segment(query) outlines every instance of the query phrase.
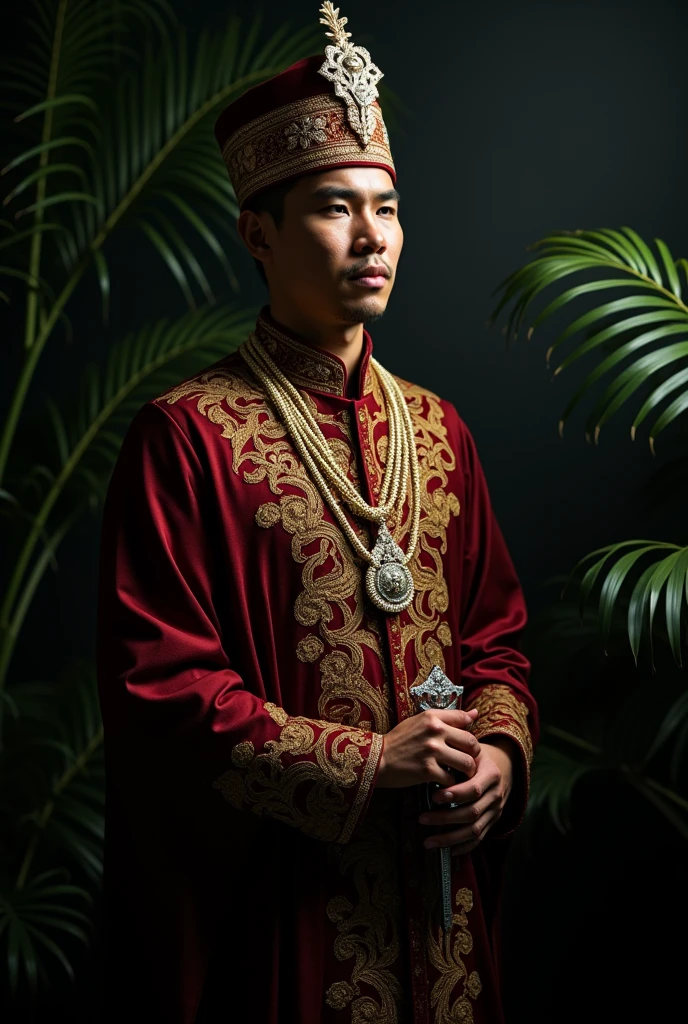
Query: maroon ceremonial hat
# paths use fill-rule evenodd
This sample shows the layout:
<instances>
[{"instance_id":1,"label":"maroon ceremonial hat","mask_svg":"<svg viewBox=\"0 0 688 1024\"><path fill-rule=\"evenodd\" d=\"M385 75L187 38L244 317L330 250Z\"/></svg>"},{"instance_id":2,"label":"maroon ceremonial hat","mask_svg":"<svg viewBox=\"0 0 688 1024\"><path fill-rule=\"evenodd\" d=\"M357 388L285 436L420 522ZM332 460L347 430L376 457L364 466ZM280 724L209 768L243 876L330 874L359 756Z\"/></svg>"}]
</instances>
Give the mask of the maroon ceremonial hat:
<instances>
[{"instance_id":1,"label":"maroon ceremonial hat","mask_svg":"<svg viewBox=\"0 0 688 1024\"><path fill-rule=\"evenodd\" d=\"M279 182L308 173L335 167L364 165L384 168L395 181L395 171L376 87L382 75L365 48L353 45L345 28L348 19L338 17L340 11L327 1L319 10L333 44L326 46L325 55L305 58L273 78L249 90L223 111L215 123L215 134L240 206L258 192Z\"/></svg>"}]
</instances>

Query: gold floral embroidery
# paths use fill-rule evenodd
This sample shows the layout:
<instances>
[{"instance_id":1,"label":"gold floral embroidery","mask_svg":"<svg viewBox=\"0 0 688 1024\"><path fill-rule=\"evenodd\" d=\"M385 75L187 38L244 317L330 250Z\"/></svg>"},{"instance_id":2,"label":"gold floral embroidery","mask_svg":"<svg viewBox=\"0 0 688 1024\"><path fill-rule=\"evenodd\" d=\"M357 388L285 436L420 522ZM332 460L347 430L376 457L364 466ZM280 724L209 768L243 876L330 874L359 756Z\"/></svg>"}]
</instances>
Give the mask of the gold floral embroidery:
<instances>
[{"instance_id":1,"label":"gold floral embroidery","mask_svg":"<svg viewBox=\"0 0 688 1024\"><path fill-rule=\"evenodd\" d=\"M448 609L448 590L443 571L443 558L447 550L447 529L452 516L459 516L460 506L457 496L447 489L450 472L456 468L456 456L449 442L440 400L434 393L397 378L408 402L415 435L420 467L422 512L418 545L409 565L415 588L414 599L408 610L409 621L402 627L402 651L412 642L419 667L417 677L408 684L413 685L425 678L434 664L445 667L443 648L452 645L451 627L441 617ZM376 373L371 372L372 389L379 410L369 420L369 447L376 455L380 476L385 463L387 444L386 430L376 439L378 425L387 423L384 400ZM396 539L404 550L409 530L408 504L401 525L393 524Z\"/></svg>"},{"instance_id":2,"label":"gold floral embroidery","mask_svg":"<svg viewBox=\"0 0 688 1024\"><path fill-rule=\"evenodd\" d=\"M357 726L362 719L380 733L390 730L390 701L380 637L374 630L363 628L363 575L339 528L325 519L322 498L297 457L282 425L242 364L229 371L221 368L211 370L166 392L161 398L171 404L183 398L196 398L198 411L222 428L222 435L232 443L232 469L250 483L266 482L280 501L263 503L256 514L258 524L265 528L279 522L292 537L292 556L302 566L303 591L297 598L294 611L297 621L307 628L317 627L322 642L339 650L337 659L321 661L322 686L317 713L324 719ZM305 396L318 420L338 427L343 437L329 440L335 454L346 461L354 483L357 479L348 417L319 414L311 396ZM363 676L365 648L376 656L385 690L372 686ZM363 714L361 704L365 704L370 712ZM286 486L299 493L284 493ZM317 364L326 353L318 353ZM282 335L270 328L270 335ZM267 329L262 320L261 332Z\"/></svg>"},{"instance_id":3,"label":"gold floral embroidery","mask_svg":"<svg viewBox=\"0 0 688 1024\"><path fill-rule=\"evenodd\" d=\"M348 124L346 108L334 94L324 93L285 104L252 120L232 133L223 145L222 152L240 206L252 193L284 179L348 161L378 164L393 168L388 137L378 103L372 104L375 125L369 145L363 150L357 137ZM292 139L304 136L291 134L289 130L294 123L309 119L311 123L307 146L291 145Z\"/></svg>"},{"instance_id":4,"label":"gold floral embroidery","mask_svg":"<svg viewBox=\"0 0 688 1024\"><path fill-rule=\"evenodd\" d=\"M336 896L328 902L326 909L329 919L336 925L338 934L333 947L339 961L355 960L351 980L334 982L326 991L325 1002L334 1009L341 1010L351 1004L350 1019L354 1024L397 1024L403 994L400 983L390 969L399 956L399 935L401 924L400 880L398 876L397 827L389 790L374 793L370 813L361 824L356 838L346 846L330 847L331 855L343 876L353 879L358 899L355 907L346 896Z\"/></svg>"},{"instance_id":5,"label":"gold floral embroidery","mask_svg":"<svg viewBox=\"0 0 688 1024\"><path fill-rule=\"evenodd\" d=\"M437 636L443 646L450 646L452 643L451 630L447 622L441 622L437 629Z\"/></svg>"},{"instance_id":6,"label":"gold floral embroidery","mask_svg":"<svg viewBox=\"0 0 688 1024\"><path fill-rule=\"evenodd\" d=\"M430 996L430 1005L434 1012L433 1024L474 1024L472 1000L476 1000L483 988L478 974L475 970L469 974L462 958L469 954L473 947L473 940L468 927L468 913L473 909L473 893L467 888L461 888L456 892L455 901L458 909L453 918L454 929L446 933L438 927L436 934L431 925L428 930L428 953L430 961L440 975L433 985ZM462 982L461 993L456 997L456 989Z\"/></svg>"},{"instance_id":7,"label":"gold floral embroidery","mask_svg":"<svg viewBox=\"0 0 688 1024\"><path fill-rule=\"evenodd\" d=\"M248 805L256 814L267 814L318 839L334 842L344 834L348 840L351 830L346 820L342 830L342 818L346 813L346 804L342 790L355 786L364 760L359 748L370 746L368 761L357 794L357 802L362 802L367 796L382 745L382 737L359 729L342 727L336 724L288 715L286 711L268 701L263 706L281 729L278 739L265 741L264 752L254 756L253 744L244 740L233 748L231 756L235 768L225 773L213 784L232 805L240 809ZM301 800L297 791L305 781L310 784ZM316 761L303 760L313 754ZM290 757L299 759L290 763Z\"/></svg>"},{"instance_id":8,"label":"gold floral embroidery","mask_svg":"<svg viewBox=\"0 0 688 1024\"><path fill-rule=\"evenodd\" d=\"M346 981L340 981L332 984L329 988L326 995L326 1002L331 1007L338 1010L346 1007L356 994L356 990Z\"/></svg>"},{"instance_id":9,"label":"gold floral embroidery","mask_svg":"<svg viewBox=\"0 0 688 1024\"><path fill-rule=\"evenodd\" d=\"M517 698L513 691L508 686L501 684L489 684L482 688L478 694L472 698L466 710L477 708L479 713L473 730L474 734L479 740L487 736L498 734L509 736L518 744L522 751L526 768L526 780L528 785L530 780L530 767L533 756L533 746L527 720L529 713L527 706Z\"/></svg>"},{"instance_id":10,"label":"gold floral embroidery","mask_svg":"<svg viewBox=\"0 0 688 1024\"><path fill-rule=\"evenodd\" d=\"M232 763L239 768L246 767L253 759L255 753L253 744L249 741L242 741L233 747L231 754Z\"/></svg>"},{"instance_id":11,"label":"gold floral embroidery","mask_svg":"<svg viewBox=\"0 0 688 1024\"><path fill-rule=\"evenodd\" d=\"M304 663L314 662L321 656L324 651L324 645L320 639L313 634L310 634L300 640L296 648L297 657Z\"/></svg>"},{"instance_id":12,"label":"gold floral embroidery","mask_svg":"<svg viewBox=\"0 0 688 1024\"><path fill-rule=\"evenodd\" d=\"M448 608L448 591L443 571L443 557L447 551L447 529L452 516L458 516L460 511L459 501L451 491L447 491L448 475L456 466L456 456L449 442L440 401L433 393L407 384L406 396L409 401L421 466L421 499L424 512L417 551L409 566L416 589L413 603L409 609L410 623L402 631L402 645L413 642L420 669L414 684L425 678L434 663L444 669L445 663L442 647L451 644L451 632L441 618Z\"/></svg>"},{"instance_id":13,"label":"gold floral embroidery","mask_svg":"<svg viewBox=\"0 0 688 1024\"><path fill-rule=\"evenodd\" d=\"M263 503L256 514L257 524L265 529L280 524L292 538L292 556L302 567L303 590L296 599L294 613L299 624L313 631L307 636L309 654L316 649L309 636L334 648L319 663L322 681L317 713L335 729L341 726L376 730L353 805L339 835L339 843L348 843L373 784L382 749L382 734L390 728L390 697L379 629L373 619L364 624L364 606L361 569L337 527L326 521L321 497L301 465L281 425L243 367L232 371L211 371L163 396L169 401L194 397L200 412L222 428L222 435L232 442L232 468L248 482L266 482L278 501ZM389 942L376 924L380 894L376 887L374 908L368 896L340 917L339 957L357 957L353 983L341 982L329 992L330 1004L344 1006L354 999L355 1019L390 1024L398 1019L394 1007L398 984L386 967L398 957L398 931ZM247 794L270 804L270 812L320 836L335 838L342 807L325 801L334 799L331 790L317 792L317 805L310 803L311 816L298 820L294 798L284 786L284 776L298 766L292 765L280 776L273 749L255 758L247 773L230 772L220 781L224 794L237 806L243 806ZM347 413L324 417L308 394L304 395L319 422L336 426L343 436L329 439L332 451L357 485L358 479L354 442ZM364 677L364 653L366 649L376 657L384 688L373 687ZM311 377L322 370L322 359L312 363L296 362L290 371ZM383 876L387 915L398 894L388 873ZM381 993L379 1005L358 988L365 982ZM359 893L366 883L365 868L354 866ZM370 393L377 376L368 369L364 381L364 393ZM326 391L325 382L308 379L308 383ZM328 379L336 391L344 382ZM359 527L364 541L368 542L366 527ZM360 851L357 839L347 844ZM359 824L365 828L371 815Z\"/></svg>"},{"instance_id":14,"label":"gold floral embroidery","mask_svg":"<svg viewBox=\"0 0 688 1024\"><path fill-rule=\"evenodd\" d=\"M261 505L255 513L255 520L258 526L267 529L275 525L281 519L281 514L279 506L273 502L268 502Z\"/></svg>"},{"instance_id":15,"label":"gold floral embroidery","mask_svg":"<svg viewBox=\"0 0 688 1024\"><path fill-rule=\"evenodd\" d=\"M312 117L307 115L293 122L284 129L284 135L288 138L287 149L292 150L299 146L303 149L307 149L312 143L322 143L327 141L327 130L328 125L327 118L322 116Z\"/></svg>"}]
</instances>

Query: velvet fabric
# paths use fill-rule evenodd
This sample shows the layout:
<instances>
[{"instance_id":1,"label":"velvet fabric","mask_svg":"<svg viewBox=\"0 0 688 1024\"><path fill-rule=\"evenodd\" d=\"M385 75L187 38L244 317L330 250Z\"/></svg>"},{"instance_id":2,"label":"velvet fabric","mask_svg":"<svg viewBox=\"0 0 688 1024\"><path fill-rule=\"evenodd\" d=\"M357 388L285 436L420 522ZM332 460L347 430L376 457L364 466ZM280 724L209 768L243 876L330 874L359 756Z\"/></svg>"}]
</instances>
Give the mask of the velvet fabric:
<instances>
[{"instance_id":1,"label":"velvet fabric","mask_svg":"<svg viewBox=\"0 0 688 1024\"><path fill-rule=\"evenodd\" d=\"M299 60L279 74L249 89L224 109L216 120L214 128L216 138L221 150L227 140L238 130L256 119L274 111L281 106L323 94L333 94L333 85L318 73L325 59L323 53Z\"/></svg>"},{"instance_id":2,"label":"velvet fabric","mask_svg":"<svg viewBox=\"0 0 688 1024\"><path fill-rule=\"evenodd\" d=\"M102 534L98 627L98 665L107 768L105 911L106 1020L210 1024L239 1018L257 1024L348 1024L352 1021L498 1024L502 1020L495 935L501 864L525 803L537 712L527 685L529 665L517 644L526 616L522 593L493 511L473 440L453 406L422 387L400 380L413 421L421 471L422 511L420 539L410 566L416 589L413 604L401 615L387 616L369 603L363 583L366 565L352 550L297 456L284 427L237 352L142 407L130 426L109 487ZM375 787L385 733L415 710L408 691L435 663L465 689L464 707L478 706L477 736L508 735L514 742L516 782L502 821L473 854L454 862L453 877L454 925L447 936L438 925L438 853L421 847L429 829L418 824L423 786L394 791ZM337 458L370 502L379 494L386 451L387 419L368 334L357 379L349 381L340 359L306 345L262 313L256 335L307 399ZM389 526L403 549L408 538L408 499ZM372 546L371 525L360 520L356 528Z\"/></svg>"},{"instance_id":3,"label":"velvet fabric","mask_svg":"<svg viewBox=\"0 0 688 1024\"><path fill-rule=\"evenodd\" d=\"M216 120L214 129L238 202L242 208L260 192L275 185L304 175L338 167L369 166L387 170L394 184L397 177L379 103L373 103L375 127L366 147L350 125L345 102L335 95L333 84L318 73L325 60L324 54L300 60L280 74L248 90L225 109Z\"/></svg>"}]
</instances>

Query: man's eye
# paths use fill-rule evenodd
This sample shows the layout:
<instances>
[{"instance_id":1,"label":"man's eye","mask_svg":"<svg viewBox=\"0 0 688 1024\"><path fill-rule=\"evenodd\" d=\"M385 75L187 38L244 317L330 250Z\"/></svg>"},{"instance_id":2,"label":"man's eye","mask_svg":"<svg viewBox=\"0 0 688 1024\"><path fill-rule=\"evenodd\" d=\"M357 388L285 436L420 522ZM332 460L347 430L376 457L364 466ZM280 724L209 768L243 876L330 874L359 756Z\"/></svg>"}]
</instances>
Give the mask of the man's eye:
<instances>
[{"instance_id":1,"label":"man's eye","mask_svg":"<svg viewBox=\"0 0 688 1024\"><path fill-rule=\"evenodd\" d=\"M341 204L334 204L327 207L326 210L329 211L343 213L348 214L348 209L345 205Z\"/></svg>"},{"instance_id":2,"label":"man's eye","mask_svg":"<svg viewBox=\"0 0 688 1024\"><path fill-rule=\"evenodd\" d=\"M394 207L386 206L381 207L378 213L386 215L395 215L396 211Z\"/></svg>"}]
</instances>

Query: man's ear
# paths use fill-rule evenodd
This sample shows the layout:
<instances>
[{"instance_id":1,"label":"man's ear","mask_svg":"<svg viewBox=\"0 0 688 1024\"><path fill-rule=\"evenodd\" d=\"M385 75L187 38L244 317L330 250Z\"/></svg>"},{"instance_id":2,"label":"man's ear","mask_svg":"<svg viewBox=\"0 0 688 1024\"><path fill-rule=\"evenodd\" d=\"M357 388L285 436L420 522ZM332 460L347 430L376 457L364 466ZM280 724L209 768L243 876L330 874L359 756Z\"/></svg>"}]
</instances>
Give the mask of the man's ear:
<instances>
[{"instance_id":1,"label":"man's ear","mask_svg":"<svg viewBox=\"0 0 688 1024\"><path fill-rule=\"evenodd\" d=\"M250 210L245 210L240 213L237 223L237 231L243 243L253 258L265 264L271 262L272 251L268 241L268 233L272 219L268 213L257 214Z\"/></svg>"}]
</instances>

